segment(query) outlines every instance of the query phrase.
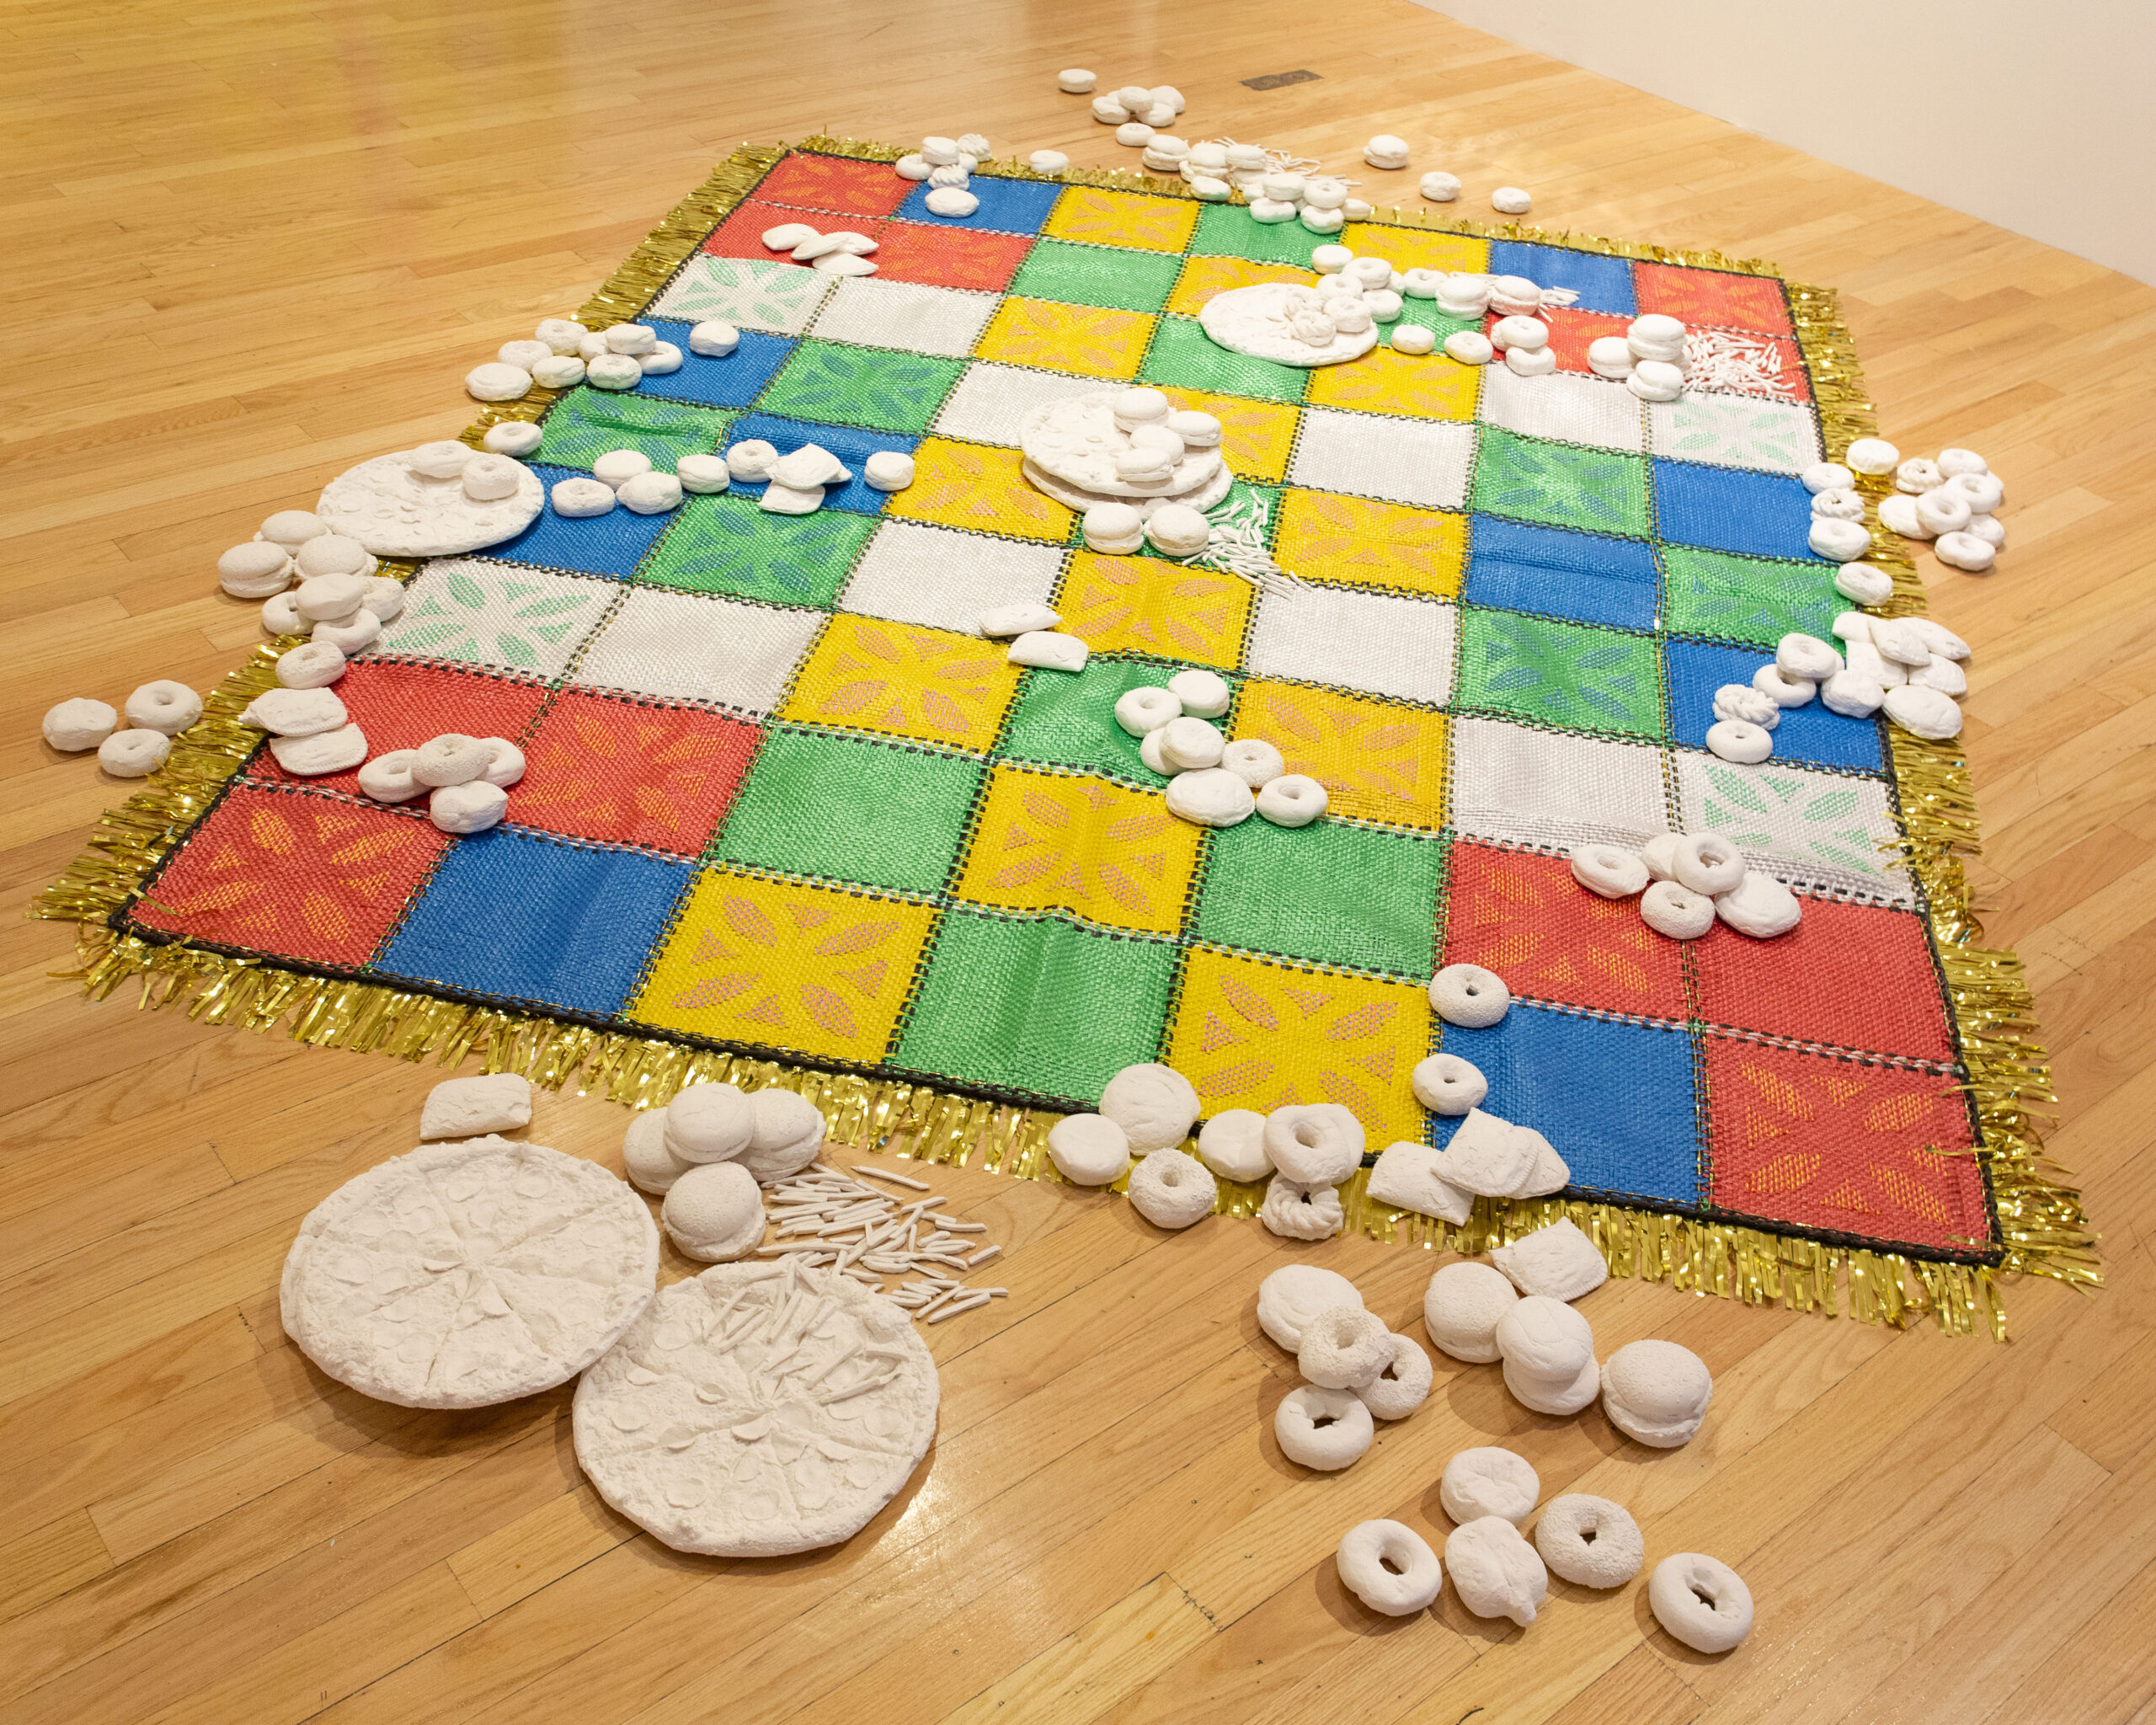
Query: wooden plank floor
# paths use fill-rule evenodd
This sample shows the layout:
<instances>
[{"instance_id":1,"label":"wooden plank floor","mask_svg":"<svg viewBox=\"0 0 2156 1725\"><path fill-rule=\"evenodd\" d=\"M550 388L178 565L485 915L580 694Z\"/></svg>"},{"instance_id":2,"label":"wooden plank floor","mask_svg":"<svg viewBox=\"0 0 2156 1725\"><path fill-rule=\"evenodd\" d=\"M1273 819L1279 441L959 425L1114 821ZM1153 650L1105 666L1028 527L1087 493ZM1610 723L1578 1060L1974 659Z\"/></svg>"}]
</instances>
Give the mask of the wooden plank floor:
<instances>
[{"instance_id":1,"label":"wooden plank floor","mask_svg":"<svg viewBox=\"0 0 2156 1725\"><path fill-rule=\"evenodd\" d=\"M1273 1446L1269 1417L1294 1373L1253 1326L1252 1288L1289 1251L1241 1223L1160 1240L1118 1204L958 1172L932 1178L1009 1245L1009 1301L928 1332L946 1375L939 1444L904 1498L843 1550L767 1564L686 1560L638 1535L579 1482L563 1394L459 1417L376 1406L315 1374L279 1333L275 1280L297 1219L341 1180L409 1145L429 1071L75 999L62 927L0 921L0 1722L863 1719L1460 1721L2145 1721L2156 1693L2156 290L1390 0L1305 7L691 3L14 0L0 13L5 275L15 325L4 441L0 892L19 911L123 788L36 738L48 703L171 675L205 687L258 638L253 610L216 593L214 556L356 459L461 428L461 373L542 316L565 312L734 144L830 129L896 142L980 127L1003 147L1067 147L1081 163L1133 164L1052 77L1069 63L1186 90L1188 132L1289 145L1344 167L1369 133L1396 131L1476 189L1523 184L1549 227L1728 249L1841 288L1890 435L1913 451L1977 446L2007 478L2011 546L1988 581L1930 567L1935 611L1977 644L1968 729L1990 849L1976 869L1993 932L2029 959L2063 1097L2054 1147L2084 1178L2113 1284L2099 1299L2039 1284L2014 1292L2011 1347L1797 1317L1617 1282L1586 1302L1604 1347L1659 1333L1700 1349L1719 1380L1710 1423L1689 1449L1648 1457L1602 1423L1528 1417L1486 1369L1441 1363L1432 1402L1339 1478L1301 1478ZM1705 1548L1737 1565L1758 1599L1757 1632L1733 1657L1700 1659L1657 1632L1638 1587L1604 1598L1561 1585L1529 1631L1437 1611L1380 1622L1343 1598L1328 1555L1348 1524L1386 1514L1438 1532L1437 1472L1457 1447L1516 1444L1545 1482L1630 1503L1654 1552ZM1343 1241L1305 1255L1350 1272L1395 1325L1417 1330L1427 1255ZM535 1136L618 1167L622 1110L575 1096L545 1100ZM1238 80L1304 67L1321 81L1257 94Z\"/></svg>"}]
</instances>

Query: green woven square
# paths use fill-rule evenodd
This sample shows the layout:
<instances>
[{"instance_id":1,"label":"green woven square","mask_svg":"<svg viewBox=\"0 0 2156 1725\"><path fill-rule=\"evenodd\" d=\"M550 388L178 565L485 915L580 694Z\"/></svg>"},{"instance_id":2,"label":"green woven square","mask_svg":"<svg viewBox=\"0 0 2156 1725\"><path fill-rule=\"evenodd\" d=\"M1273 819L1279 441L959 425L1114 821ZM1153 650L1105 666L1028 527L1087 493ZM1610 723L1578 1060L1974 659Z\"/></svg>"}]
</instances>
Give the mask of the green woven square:
<instances>
[{"instance_id":1,"label":"green woven square","mask_svg":"<svg viewBox=\"0 0 2156 1725\"><path fill-rule=\"evenodd\" d=\"M1246 207L1230 205L1209 205L1201 210L1187 254L1238 257L1263 263L1284 264L1309 269L1313 248L1326 242L1294 222L1271 224L1257 222Z\"/></svg>"},{"instance_id":2,"label":"green woven square","mask_svg":"<svg viewBox=\"0 0 2156 1725\"><path fill-rule=\"evenodd\" d=\"M1097 772L1149 788L1164 788L1165 781L1145 766L1139 757L1139 740L1124 732L1113 718L1113 705L1123 694L1137 686L1162 686L1184 665L1146 660L1094 658L1077 674L1037 670L1027 673L996 752L1015 759L1050 763Z\"/></svg>"},{"instance_id":3,"label":"green woven square","mask_svg":"<svg viewBox=\"0 0 2156 1725\"><path fill-rule=\"evenodd\" d=\"M1158 312L1166 302L1181 269L1181 256L1041 238L1035 243L1007 291L1026 297L1144 312Z\"/></svg>"},{"instance_id":4,"label":"green woven square","mask_svg":"<svg viewBox=\"0 0 2156 1725\"><path fill-rule=\"evenodd\" d=\"M862 546L876 528L876 518L826 508L803 517L763 512L755 494L730 492L689 498L641 569L639 583L702 592L723 593L785 604L830 606L848 576Z\"/></svg>"},{"instance_id":5,"label":"green woven square","mask_svg":"<svg viewBox=\"0 0 2156 1725\"><path fill-rule=\"evenodd\" d=\"M723 445L731 414L625 393L607 392L579 386L556 403L543 421L543 439L533 461L588 469L598 457L615 450L635 449L648 456L656 466L670 473L681 455L712 452Z\"/></svg>"},{"instance_id":6,"label":"green woven square","mask_svg":"<svg viewBox=\"0 0 2156 1725\"><path fill-rule=\"evenodd\" d=\"M1094 1099L1119 1069L1156 1059L1177 953L1171 943L1090 931L1051 917L1016 919L953 910L943 919L926 975L894 1057L896 1064L915 1070L1059 1097Z\"/></svg>"},{"instance_id":7,"label":"green woven square","mask_svg":"<svg viewBox=\"0 0 2156 1725\"><path fill-rule=\"evenodd\" d=\"M877 741L776 726L766 736L749 778L711 854L718 858L791 873L831 878L884 888L930 893L942 889L983 772L978 762L906 743Z\"/></svg>"},{"instance_id":8,"label":"green woven square","mask_svg":"<svg viewBox=\"0 0 2156 1725\"><path fill-rule=\"evenodd\" d=\"M1524 438L1493 426L1482 429L1473 502L1476 509L1556 526L1642 537L1650 535L1645 463L1641 457Z\"/></svg>"},{"instance_id":9,"label":"green woven square","mask_svg":"<svg viewBox=\"0 0 2156 1725\"><path fill-rule=\"evenodd\" d=\"M1139 382L1292 403L1301 401L1309 377L1305 370L1231 352L1214 343L1195 320L1163 316L1157 323L1151 347L1139 371Z\"/></svg>"},{"instance_id":10,"label":"green woven square","mask_svg":"<svg viewBox=\"0 0 2156 1725\"><path fill-rule=\"evenodd\" d=\"M1819 564L1750 558L1713 550L1663 545L1667 627L1672 631L1773 646L1783 635L1795 631L1827 637L1833 617L1847 605L1819 575Z\"/></svg>"},{"instance_id":11,"label":"green woven square","mask_svg":"<svg viewBox=\"0 0 2156 1725\"><path fill-rule=\"evenodd\" d=\"M1256 818L1215 834L1195 926L1198 939L1239 948L1425 979L1433 973L1435 906L1445 863L1445 846L1436 841L1326 820L1293 830Z\"/></svg>"},{"instance_id":12,"label":"green woven square","mask_svg":"<svg viewBox=\"0 0 2156 1725\"><path fill-rule=\"evenodd\" d=\"M1660 738L1664 734L1657 652L1652 638L1590 626L1470 606L1463 607L1463 627L1457 670L1457 708L1515 713L1556 726Z\"/></svg>"},{"instance_id":13,"label":"green woven square","mask_svg":"<svg viewBox=\"0 0 2156 1725\"><path fill-rule=\"evenodd\" d=\"M759 401L760 410L832 424L857 426L896 433L925 432L967 361L885 350L849 347L810 339L803 340Z\"/></svg>"}]
</instances>

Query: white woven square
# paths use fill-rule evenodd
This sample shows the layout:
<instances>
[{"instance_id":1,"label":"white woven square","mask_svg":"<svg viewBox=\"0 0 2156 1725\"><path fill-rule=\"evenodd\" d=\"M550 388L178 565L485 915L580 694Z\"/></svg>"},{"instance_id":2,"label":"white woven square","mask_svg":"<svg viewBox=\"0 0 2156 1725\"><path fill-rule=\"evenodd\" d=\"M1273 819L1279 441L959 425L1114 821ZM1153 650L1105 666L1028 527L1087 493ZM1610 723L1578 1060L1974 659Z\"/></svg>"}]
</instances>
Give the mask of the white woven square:
<instances>
[{"instance_id":1,"label":"white woven square","mask_svg":"<svg viewBox=\"0 0 2156 1725\"><path fill-rule=\"evenodd\" d=\"M1732 395L1702 394L1689 390L1674 403L1652 403L1649 414L1652 450L1657 457L1797 474L1822 459L1815 419L1808 408Z\"/></svg>"},{"instance_id":2,"label":"white woven square","mask_svg":"<svg viewBox=\"0 0 2156 1725\"><path fill-rule=\"evenodd\" d=\"M1462 835L1566 849L1586 841L1604 841L1634 846L1668 828L1661 749L1652 745L1585 737L1485 718L1456 718L1452 738L1451 824Z\"/></svg>"},{"instance_id":3,"label":"white woven square","mask_svg":"<svg viewBox=\"0 0 2156 1725\"><path fill-rule=\"evenodd\" d=\"M1620 382L1565 373L1524 378L1500 363L1486 366L1478 417L1483 421L1523 435L1632 452L1642 451L1645 441L1644 404Z\"/></svg>"},{"instance_id":4,"label":"white woven square","mask_svg":"<svg viewBox=\"0 0 2156 1725\"><path fill-rule=\"evenodd\" d=\"M978 442L1016 447L1020 442L1020 425L1026 414L1036 405L1111 387L1100 379L1059 375L987 362L977 362L969 366L944 403L933 429L940 434Z\"/></svg>"},{"instance_id":5,"label":"white woven square","mask_svg":"<svg viewBox=\"0 0 2156 1725\"><path fill-rule=\"evenodd\" d=\"M1895 854L1877 848L1896 836L1886 787L1881 782L1768 763L1748 766L1729 763L1701 751L1687 750L1676 752L1677 782L1684 830L1721 833L1744 852L1748 863L1789 883L1857 894L1888 902L1908 903L1914 895L1906 873L1895 866Z\"/></svg>"},{"instance_id":6,"label":"white woven square","mask_svg":"<svg viewBox=\"0 0 2156 1725\"><path fill-rule=\"evenodd\" d=\"M1289 478L1295 484L1404 503L1459 508L1465 501L1476 440L1473 425L1307 408L1302 411L1299 441Z\"/></svg>"},{"instance_id":7,"label":"white woven square","mask_svg":"<svg viewBox=\"0 0 2156 1725\"><path fill-rule=\"evenodd\" d=\"M440 660L516 670L546 677L556 676L604 619L624 589L619 582L555 574L469 558L438 558L429 562L410 585L403 609L366 651L376 656Z\"/></svg>"},{"instance_id":8,"label":"white woven square","mask_svg":"<svg viewBox=\"0 0 2156 1725\"><path fill-rule=\"evenodd\" d=\"M655 314L695 322L715 319L768 333L795 335L803 330L839 277L798 264L755 259L720 258L701 254L691 259L650 309Z\"/></svg>"},{"instance_id":9,"label":"white woven square","mask_svg":"<svg viewBox=\"0 0 2156 1725\"><path fill-rule=\"evenodd\" d=\"M1059 573L1065 553L1061 547L1027 544L937 526L889 520L877 528L838 601L840 610L972 634L976 633L981 611L994 606L1023 601L1045 603Z\"/></svg>"},{"instance_id":10,"label":"white woven square","mask_svg":"<svg viewBox=\"0 0 2156 1725\"><path fill-rule=\"evenodd\" d=\"M635 588L577 666L573 682L633 693L715 704L760 718L772 710L826 618L821 611L786 610L728 599Z\"/></svg>"},{"instance_id":11,"label":"white woven square","mask_svg":"<svg viewBox=\"0 0 2156 1725\"><path fill-rule=\"evenodd\" d=\"M1261 599L1246 655L1246 667L1255 674L1332 685L1442 706L1452 692L1457 628L1454 606L1435 600L1379 594L1333 587L1307 587L1285 594L1267 592Z\"/></svg>"},{"instance_id":12,"label":"white woven square","mask_svg":"<svg viewBox=\"0 0 2156 1725\"><path fill-rule=\"evenodd\" d=\"M847 277L825 304L812 328L819 338L935 355L961 357L969 353L998 305L1001 296L867 277Z\"/></svg>"}]
</instances>

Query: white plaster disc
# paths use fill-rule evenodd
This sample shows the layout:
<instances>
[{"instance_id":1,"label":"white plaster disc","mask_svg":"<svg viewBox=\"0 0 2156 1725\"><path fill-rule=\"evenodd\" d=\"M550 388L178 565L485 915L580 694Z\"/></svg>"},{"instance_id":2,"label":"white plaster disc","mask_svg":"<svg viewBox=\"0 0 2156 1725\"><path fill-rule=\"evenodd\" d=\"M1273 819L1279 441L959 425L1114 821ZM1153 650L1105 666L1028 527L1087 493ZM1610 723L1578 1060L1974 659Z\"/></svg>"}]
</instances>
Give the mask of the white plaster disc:
<instances>
[{"instance_id":1,"label":"white plaster disc","mask_svg":"<svg viewBox=\"0 0 2156 1725\"><path fill-rule=\"evenodd\" d=\"M606 1502L674 1549L727 1557L763 1557L812 1550L848 1540L889 1503L918 1466L934 1435L941 1388L934 1361L906 1311L848 1277L787 1261L722 1265L667 1288L577 1386L573 1428L579 1461Z\"/></svg>"},{"instance_id":2,"label":"white plaster disc","mask_svg":"<svg viewBox=\"0 0 2156 1725\"><path fill-rule=\"evenodd\" d=\"M1093 499L1169 497L1183 501L1224 468L1218 448L1186 450L1166 478L1155 483L1129 483L1118 478L1116 457L1134 447L1132 435L1117 425L1113 403L1127 391L1110 389L1045 403L1027 412L1021 428L1021 448L1032 468L1095 495ZM1050 492L1065 502L1071 499Z\"/></svg>"},{"instance_id":3,"label":"white plaster disc","mask_svg":"<svg viewBox=\"0 0 2156 1725\"><path fill-rule=\"evenodd\" d=\"M333 531L353 538L377 557L425 557L458 554L496 544L524 530L540 513L546 494L538 475L527 467L521 469L515 490L506 498L478 502L467 496L460 478L431 478L419 474L408 463L405 451L365 461L329 482L315 510Z\"/></svg>"},{"instance_id":4,"label":"white plaster disc","mask_svg":"<svg viewBox=\"0 0 2156 1725\"><path fill-rule=\"evenodd\" d=\"M1377 344L1377 331L1369 324L1353 333L1335 332L1323 343L1315 344L1297 338L1291 327L1292 314L1298 307L1315 303L1315 296L1308 289L1276 281L1229 290L1214 296L1199 310L1198 319L1206 334L1218 344L1230 350L1291 366L1307 368L1340 363L1360 357Z\"/></svg>"},{"instance_id":5,"label":"white plaster disc","mask_svg":"<svg viewBox=\"0 0 2156 1725\"><path fill-rule=\"evenodd\" d=\"M1203 511L1225 499L1232 488L1235 476L1225 465L1218 466L1197 489L1188 493L1145 497L1127 493L1112 494L1092 491L1056 477L1028 459L1022 462L1022 472L1027 481L1052 498L1082 513L1098 503L1129 503L1137 511L1142 522L1157 509L1171 504L1180 504Z\"/></svg>"},{"instance_id":6,"label":"white plaster disc","mask_svg":"<svg viewBox=\"0 0 2156 1725\"><path fill-rule=\"evenodd\" d=\"M340 1187L307 1216L285 1263L280 1290L285 1332L328 1375L375 1398L419 1408L471 1407L506 1402L565 1383L608 1349L653 1299L659 1259L658 1232L646 1205L627 1185L599 1166L546 1147L490 1136L419 1149L374 1167Z\"/></svg>"}]
</instances>

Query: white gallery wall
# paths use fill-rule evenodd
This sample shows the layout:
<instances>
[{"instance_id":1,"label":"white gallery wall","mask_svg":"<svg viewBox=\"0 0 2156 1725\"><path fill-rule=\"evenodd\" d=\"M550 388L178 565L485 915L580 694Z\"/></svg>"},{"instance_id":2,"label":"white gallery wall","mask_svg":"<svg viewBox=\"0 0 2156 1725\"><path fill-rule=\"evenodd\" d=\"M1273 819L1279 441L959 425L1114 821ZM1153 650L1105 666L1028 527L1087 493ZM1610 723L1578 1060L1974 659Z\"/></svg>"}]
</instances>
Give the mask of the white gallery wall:
<instances>
[{"instance_id":1,"label":"white gallery wall","mask_svg":"<svg viewBox=\"0 0 2156 1725\"><path fill-rule=\"evenodd\" d=\"M1817 0L1799 7L1717 0L1417 0L1470 26L1712 115L1861 174L2156 284L2156 0Z\"/></svg>"}]
</instances>

